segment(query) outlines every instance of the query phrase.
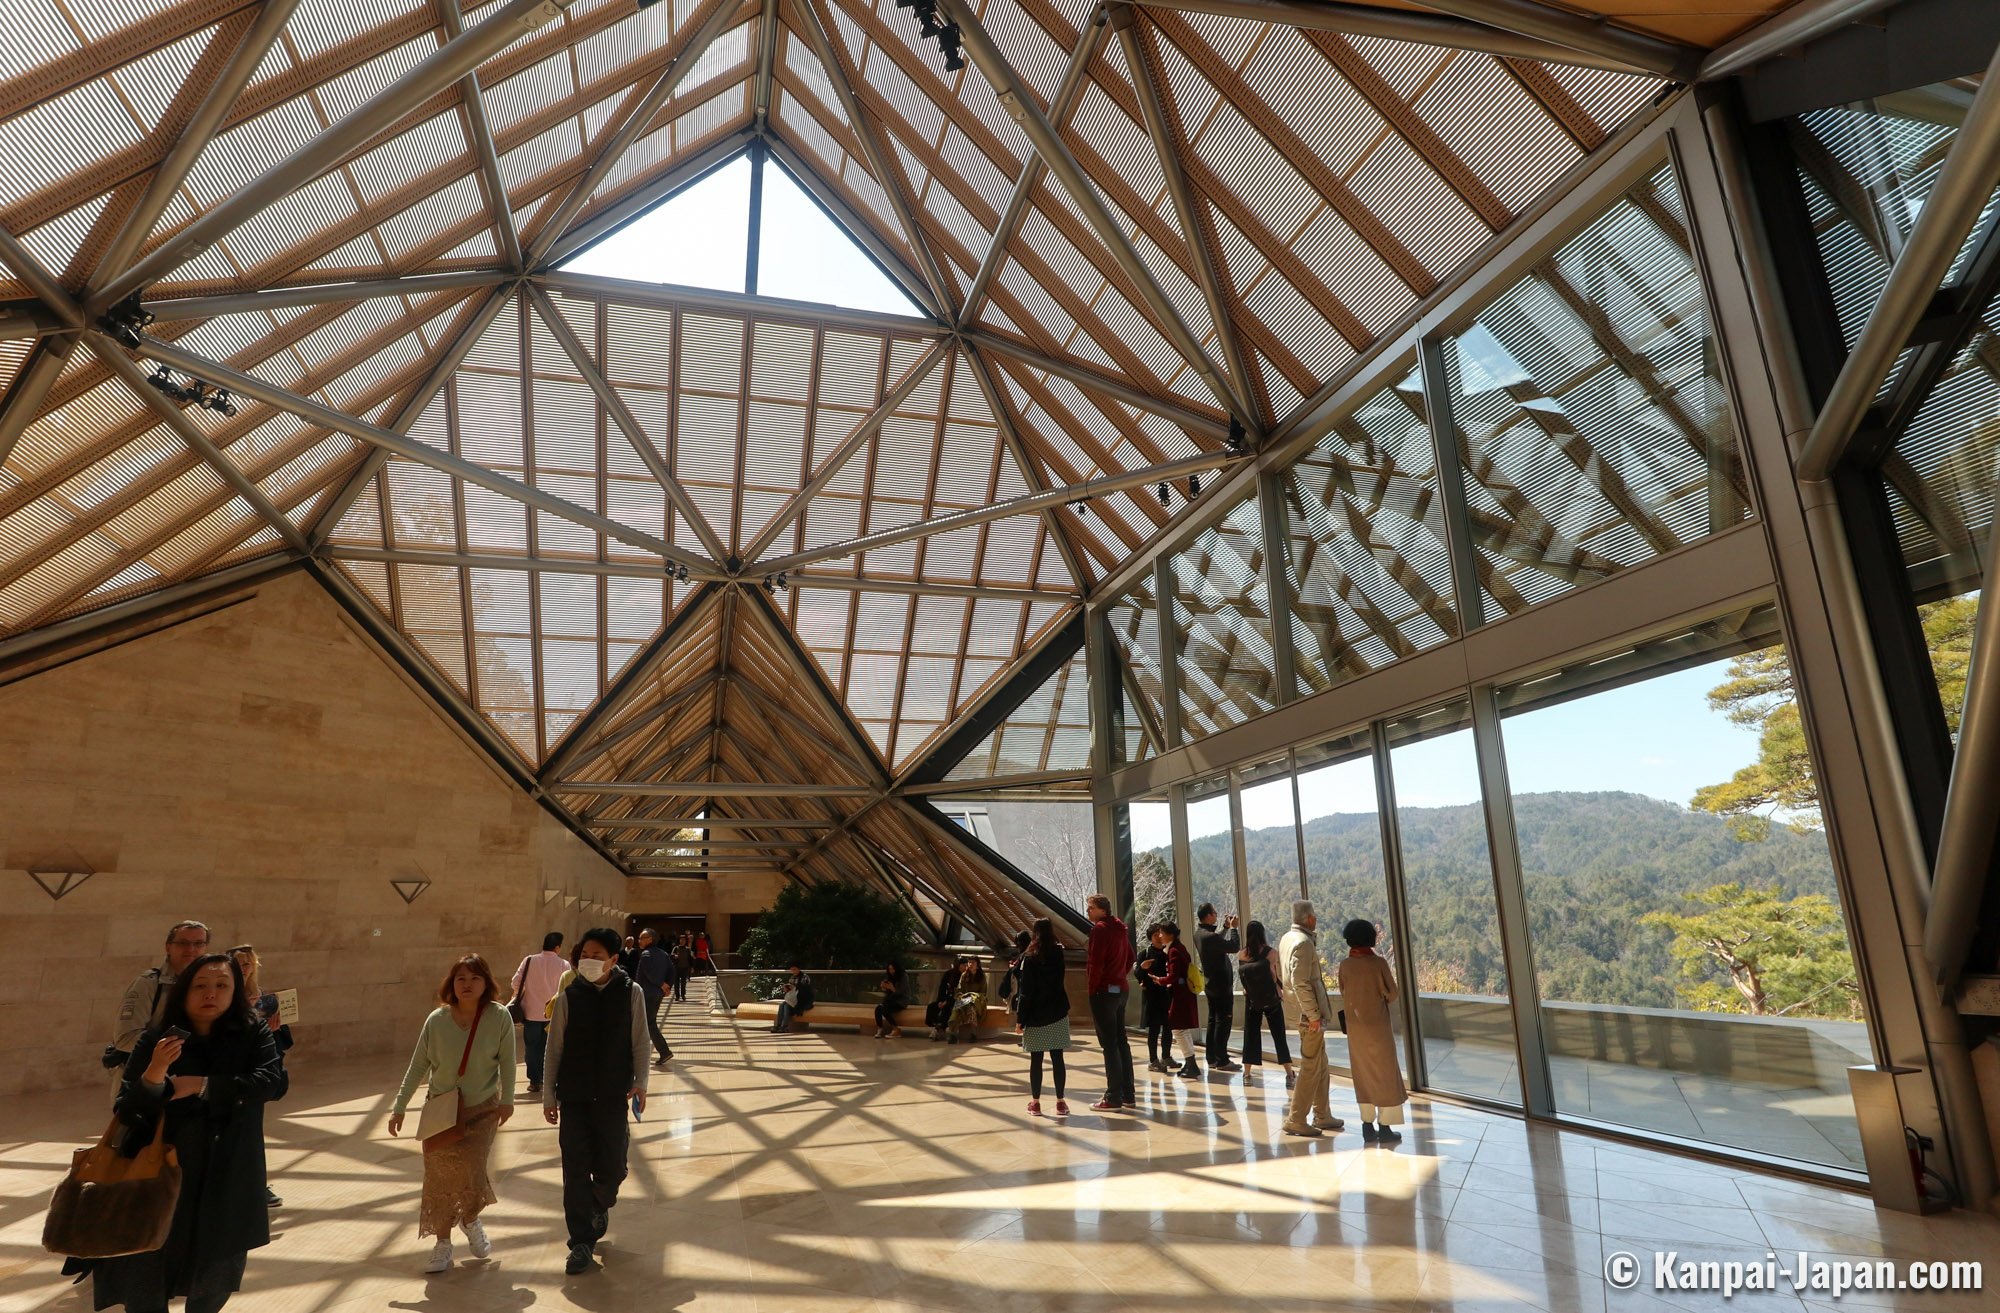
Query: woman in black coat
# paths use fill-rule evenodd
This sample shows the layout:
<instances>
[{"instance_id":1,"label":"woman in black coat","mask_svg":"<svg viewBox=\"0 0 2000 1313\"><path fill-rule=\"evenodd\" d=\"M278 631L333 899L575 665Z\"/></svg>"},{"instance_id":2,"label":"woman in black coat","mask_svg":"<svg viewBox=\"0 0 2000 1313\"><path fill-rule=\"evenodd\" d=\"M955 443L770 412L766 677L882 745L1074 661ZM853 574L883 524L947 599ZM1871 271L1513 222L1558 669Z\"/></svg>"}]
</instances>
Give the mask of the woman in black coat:
<instances>
[{"instance_id":1,"label":"woman in black coat","mask_svg":"<svg viewBox=\"0 0 2000 1313\"><path fill-rule=\"evenodd\" d=\"M284 1078L274 1036L252 1013L238 966L225 954L200 957L177 981L158 1027L147 1030L136 1043L114 1110L125 1128L127 1153L152 1141L160 1117L165 1117L165 1139L176 1148L183 1178L167 1242L160 1250L91 1262L96 1310L124 1304L131 1313L161 1313L173 1297L186 1298L186 1313L217 1313L240 1286L249 1250L270 1243L263 1129L263 1105L281 1092Z\"/></svg>"},{"instance_id":2,"label":"woman in black coat","mask_svg":"<svg viewBox=\"0 0 2000 1313\"><path fill-rule=\"evenodd\" d=\"M1052 1063L1057 1116L1066 1116L1064 1051L1070 1043L1069 1021L1070 1003L1064 983L1065 965L1064 952L1047 917L1034 920L1030 942L1016 961L1019 980L1019 1007L1017 1025L1031 1058L1029 1114L1040 1117L1044 1056Z\"/></svg>"}]
</instances>

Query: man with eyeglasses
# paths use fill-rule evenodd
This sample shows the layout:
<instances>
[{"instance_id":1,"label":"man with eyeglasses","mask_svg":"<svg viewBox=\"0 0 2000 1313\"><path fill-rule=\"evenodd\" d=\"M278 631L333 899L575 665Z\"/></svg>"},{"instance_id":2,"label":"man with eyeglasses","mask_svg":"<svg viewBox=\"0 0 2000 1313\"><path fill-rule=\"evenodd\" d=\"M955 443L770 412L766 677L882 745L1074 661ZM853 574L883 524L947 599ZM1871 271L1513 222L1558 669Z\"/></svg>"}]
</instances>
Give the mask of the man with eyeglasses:
<instances>
[{"instance_id":1,"label":"man with eyeglasses","mask_svg":"<svg viewBox=\"0 0 2000 1313\"><path fill-rule=\"evenodd\" d=\"M162 965L149 968L138 976L125 992L120 1009L116 1037L104 1057L106 1068L116 1071L121 1069L143 1031L157 1021L165 1001L180 975L208 951L210 940L209 928L199 921L184 920L171 927L166 938L166 957Z\"/></svg>"}]
</instances>

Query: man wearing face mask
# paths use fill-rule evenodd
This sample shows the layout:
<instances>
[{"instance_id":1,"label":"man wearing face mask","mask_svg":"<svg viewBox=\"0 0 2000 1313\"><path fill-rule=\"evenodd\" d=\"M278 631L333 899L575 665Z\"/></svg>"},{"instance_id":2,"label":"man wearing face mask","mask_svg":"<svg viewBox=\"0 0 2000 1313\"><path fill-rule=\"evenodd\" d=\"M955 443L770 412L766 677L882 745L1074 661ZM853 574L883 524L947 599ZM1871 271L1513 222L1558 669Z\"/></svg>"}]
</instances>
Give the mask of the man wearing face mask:
<instances>
[{"instance_id":1,"label":"man wearing face mask","mask_svg":"<svg viewBox=\"0 0 2000 1313\"><path fill-rule=\"evenodd\" d=\"M558 1125L565 1216L570 1247L565 1271L574 1276L592 1269L595 1247L608 1228L608 1215L627 1170L627 1106L640 1113L645 1108L648 1041L646 1006L640 986L616 965L622 945L615 929L595 928L583 933L574 981L555 998L548 1031L543 1098L546 1121Z\"/></svg>"}]
</instances>

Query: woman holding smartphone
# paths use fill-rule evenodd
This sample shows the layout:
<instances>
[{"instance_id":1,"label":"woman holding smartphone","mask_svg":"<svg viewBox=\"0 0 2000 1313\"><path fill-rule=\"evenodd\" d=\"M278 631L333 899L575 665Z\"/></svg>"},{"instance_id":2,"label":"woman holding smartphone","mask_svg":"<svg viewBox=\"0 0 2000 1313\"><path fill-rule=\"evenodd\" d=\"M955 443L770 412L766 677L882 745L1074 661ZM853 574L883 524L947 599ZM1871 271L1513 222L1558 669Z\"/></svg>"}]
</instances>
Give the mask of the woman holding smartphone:
<instances>
[{"instance_id":1,"label":"woman holding smartphone","mask_svg":"<svg viewBox=\"0 0 2000 1313\"><path fill-rule=\"evenodd\" d=\"M419 1082L428 1080L427 1099L457 1091L463 1135L444 1145L425 1144L419 1233L437 1238L425 1272L434 1274L448 1270L452 1261L452 1227L463 1229L474 1257L486 1258L492 1244L478 1217L485 1207L498 1201L488 1174L488 1162L498 1128L512 1116L515 1090L515 1051L513 1019L498 1001L498 986L482 956L472 953L458 960L438 988L440 1006L426 1019L387 1124L391 1136L400 1135L408 1105Z\"/></svg>"},{"instance_id":2,"label":"woman holding smartphone","mask_svg":"<svg viewBox=\"0 0 2000 1313\"><path fill-rule=\"evenodd\" d=\"M283 1077L273 1035L252 1012L238 968L228 955L212 954L199 957L177 980L163 1010L161 1026L145 1031L135 1046L115 1106L116 1119L128 1128L127 1150L151 1140L164 1118L164 1137L176 1149L183 1180L166 1243L158 1250L77 1264L93 1274L95 1308L123 1305L134 1313L167 1310L171 1298L184 1298L187 1313L217 1313L241 1284L249 1250L270 1243L263 1129L263 1107L281 1088Z\"/></svg>"}]
</instances>

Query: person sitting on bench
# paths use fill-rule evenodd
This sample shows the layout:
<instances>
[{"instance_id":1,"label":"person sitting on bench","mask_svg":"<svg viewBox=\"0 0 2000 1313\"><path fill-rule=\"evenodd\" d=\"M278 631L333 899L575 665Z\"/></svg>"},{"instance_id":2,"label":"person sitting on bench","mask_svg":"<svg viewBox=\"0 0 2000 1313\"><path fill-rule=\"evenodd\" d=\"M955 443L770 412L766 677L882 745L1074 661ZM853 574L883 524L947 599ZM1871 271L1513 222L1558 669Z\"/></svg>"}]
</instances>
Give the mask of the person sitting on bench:
<instances>
[{"instance_id":1,"label":"person sitting on bench","mask_svg":"<svg viewBox=\"0 0 2000 1313\"><path fill-rule=\"evenodd\" d=\"M779 1005L777 1018L772 1028L773 1033L785 1033L790 1029L793 1019L811 1011L814 1005L812 979L796 964L788 968L790 975Z\"/></svg>"}]
</instances>

